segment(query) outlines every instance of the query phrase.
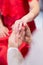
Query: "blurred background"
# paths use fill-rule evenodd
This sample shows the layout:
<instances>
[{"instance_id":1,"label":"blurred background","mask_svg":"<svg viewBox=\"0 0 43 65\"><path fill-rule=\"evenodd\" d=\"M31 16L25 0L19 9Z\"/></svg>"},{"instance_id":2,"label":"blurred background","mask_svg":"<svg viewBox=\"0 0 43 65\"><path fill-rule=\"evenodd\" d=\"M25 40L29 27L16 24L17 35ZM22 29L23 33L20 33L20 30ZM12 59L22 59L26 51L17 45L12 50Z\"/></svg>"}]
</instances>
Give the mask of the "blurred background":
<instances>
[{"instance_id":1,"label":"blurred background","mask_svg":"<svg viewBox=\"0 0 43 65\"><path fill-rule=\"evenodd\" d=\"M39 0L40 6L41 11L43 11L43 0Z\"/></svg>"},{"instance_id":2,"label":"blurred background","mask_svg":"<svg viewBox=\"0 0 43 65\"><path fill-rule=\"evenodd\" d=\"M43 25L43 0L39 0L40 10L40 12L38 16L37 16L35 20L36 26L38 29L42 29Z\"/></svg>"}]
</instances>

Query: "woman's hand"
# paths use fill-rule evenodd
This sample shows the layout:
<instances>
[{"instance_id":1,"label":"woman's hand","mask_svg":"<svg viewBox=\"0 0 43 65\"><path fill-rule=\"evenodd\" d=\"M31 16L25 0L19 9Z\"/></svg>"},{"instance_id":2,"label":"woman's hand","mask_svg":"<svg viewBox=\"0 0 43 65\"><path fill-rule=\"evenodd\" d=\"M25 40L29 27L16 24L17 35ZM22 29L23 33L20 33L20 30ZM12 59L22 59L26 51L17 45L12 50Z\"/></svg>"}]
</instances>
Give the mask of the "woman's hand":
<instances>
[{"instance_id":1,"label":"woman's hand","mask_svg":"<svg viewBox=\"0 0 43 65\"><path fill-rule=\"evenodd\" d=\"M17 30L15 31L21 30L22 26L23 23L21 19L17 20L16 20L14 24L12 26L12 30Z\"/></svg>"},{"instance_id":2,"label":"woman's hand","mask_svg":"<svg viewBox=\"0 0 43 65\"><path fill-rule=\"evenodd\" d=\"M32 39L31 41L31 33L29 28L27 24L24 28L23 26L21 30L17 32L16 30L13 31L10 36L8 42L9 43L8 46L11 47L17 47L17 48L21 45L23 41L29 43L31 43Z\"/></svg>"},{"instance_id":3,"label":"woman's hand","mask_svg":"<svg viewBox=\"0 0 43 65\"><path fill-rule=\"evenodd\" d=\"M9 42L8 47L17 47L18 48L21 44L24 39L25 33L25 28L22 28L21 30L17 32L16 30L13 31L10 36L8 42L8 44Z\"/></svg>"},{"instance_id":4,"label":"woman's hand","mask_svg":"<svg viewBox=\"0 0 43 65\"><path fill-rule=\"evenodd\" d=\"M8 28L2 25L0 27L0 38L3 37L5 37L9 35L8 32L9 32Z\"/></svg>"},{"instance_id":5,"label":"woman's hand","mask_svg":"<svg viewBox=\"0 0 43 65\"><path fill-rule=\"evenodd\" d=\"M4 26L2 21L0 17L0 38L5 37L9 35L8 32L9 32L8 28Z\"/></svg>"},{"instance_id":6,"label":"woman's hand","mask_svg":"<svg viewBox=\"0 0 43 65\"><path fill-rule=\"evenodd\" d=\"M15 22L12 26L12 30L16 29L17 31L20 30L21 30L22 26L26 26L27 22L28 22L27 17L24 16L24 17L16 21Z\"/></svg>"}]
</instances>

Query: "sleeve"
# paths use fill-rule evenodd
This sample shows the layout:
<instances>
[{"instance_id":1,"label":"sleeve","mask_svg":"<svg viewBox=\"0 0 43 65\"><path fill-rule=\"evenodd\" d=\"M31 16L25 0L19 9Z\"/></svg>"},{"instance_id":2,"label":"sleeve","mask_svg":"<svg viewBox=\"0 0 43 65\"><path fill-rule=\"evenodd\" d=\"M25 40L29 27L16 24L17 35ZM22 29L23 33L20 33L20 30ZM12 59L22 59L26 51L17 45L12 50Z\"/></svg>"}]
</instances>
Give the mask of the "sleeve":
<instances>
[{"instance_id":1,"label":"sleeve","mask_svg":"<svg viewBox=\"0 0 43 65\"><path fill-rule=\"evenodd\" d=\"M8 65L20 65L23 60L23 58L19 50L16 48L11 47L11 48L8 49L7 57Z\"/></svg>"}]
</instances>

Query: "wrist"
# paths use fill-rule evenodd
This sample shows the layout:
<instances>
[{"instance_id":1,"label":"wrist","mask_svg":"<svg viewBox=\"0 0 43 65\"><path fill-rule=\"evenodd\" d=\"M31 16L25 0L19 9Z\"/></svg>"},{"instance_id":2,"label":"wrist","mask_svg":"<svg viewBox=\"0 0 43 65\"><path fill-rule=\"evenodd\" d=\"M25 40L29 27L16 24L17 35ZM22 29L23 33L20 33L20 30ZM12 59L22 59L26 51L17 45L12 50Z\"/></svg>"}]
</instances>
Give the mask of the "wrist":
<instances>
[{"instance_id":1,"label":"wrist","mask_svg":"<svg viewBox=\"0 0 43 65\"><path fill-rule=\"evenodd\" d=\"M22 22L26 23L30 22L29 21L28 15L24 15L26 16L22 17L21 21L22 19Z\"/></svg>"}]
</instances>

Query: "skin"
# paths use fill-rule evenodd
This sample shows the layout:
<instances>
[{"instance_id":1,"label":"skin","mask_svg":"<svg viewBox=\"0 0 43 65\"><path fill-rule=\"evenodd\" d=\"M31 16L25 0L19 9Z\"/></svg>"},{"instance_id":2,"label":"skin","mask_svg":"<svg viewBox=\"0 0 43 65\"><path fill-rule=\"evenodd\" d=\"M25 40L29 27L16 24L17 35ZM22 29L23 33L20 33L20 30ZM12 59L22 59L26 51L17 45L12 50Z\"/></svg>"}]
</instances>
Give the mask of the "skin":
<instances>
[{"instance_id":1,"label":"skin","mask_svg":"<svg viewBox=\"0 0 43 65\"><path fill-rule=\"evenodd\" d=\"M4 26L1 19L0 20L0 38L5 37L9 35L8 32L9 32L8 28Z\"/></svg>"},{"instance_id":2,"label":"skin","mask_svg":"<svg viewBox=\"0 0 43 65\"><path fill-rule=\"evenodd\" d=\"M33 0L30 2L28 2L30 7L30 12L21 18L22 19L16 20L15 24L12 25L12 27L13 31L15 27L19 29L17 30L20 30L22 26L22 24L27 25L25 24L31 21L38 15L40 10L39 6L39 2L37 0Z\"/></svg>"},{"instance_id":3,"label":"skin","mask_svg":"<svg viewBox=\"0 0 43 65\"><path fill-rule=\"evenodd\" d=\"M15 36L16 34L19 35L19 33L22 28L22 23L25 27L28 21L29 22L33 20L38 14L40 10L38 1L37 0L33 0L30 2L28 2L30 7L30 12L20 19L18 20L16 20L15 24L12 25L12 32L11 37L8 38L11 39L11 43L12 41L12 40L14 33L14 32L16 28L16 32ZM1 18L0 19L0 37L6 37L4 36L9 35L8 32L9 31L8 28L3 25ZM24 29L22 32L24 33ZM16 45L14 45L15 47L16 47ZM20 35L21 37L21 32ZM23 35L25 38L24 34ZM28 30L30 31L30 29ZM32 33L28 33L30 34ZM18 46L17 44L17 48ZM25 32L26 34L26 31ZM22 36L22 38L23 38L23 37ZM27 40L27 37L26 38ZM29 37L29 39L30 39L30 38ZM13 41L14 41L14 40L13 39ZM21 41L22 41L22 40L21 39ZM10 43L10 42L9 41L9 43ZM20 43L21 43L21 42L20 41Z\"/></svg>"},{"instance_id":4,"label":"skin","mask_svg":"<svg viewBox=\"0 0 43 65\"><path fill-rule=\"evenodd\" d=\"M28 2L30 7L30 12L26 15L20 19L15 22L16 23L12 25L12 30L14 31L16 28L16 32L20 31L22 27L22 23L25 27L27 23L31 21L38 15L40 10L39 6L39 2L37 0L33 0L30 2ZM28 37L28 35L24 36L27 43L28 41L28 44L30 40L31 42L31 31L30 33L29 31L31 30L29 29L28 29L29 27L27 29L26 31L25 32L27 35L27 31L28 30L29 33L30 35L30 37Z\"/></svg>"},{"instance_id":5,"label":"skin","mask_svg":"<svg viewBox=\"0 0 43 65\"><path fill-rule=\"evenodd\" d=\"M15 48L16 47L17 48L21 45L23 41L27 42L29 45L31 42L31 33L29 28L27 24L24 29L24 27L22 27L22 28L19 32L19 29L17 34L16 30L12 32L12 33L9 38L8 43L9 43L8 47L14 47Z\"/></svg>"}]
</instances>

